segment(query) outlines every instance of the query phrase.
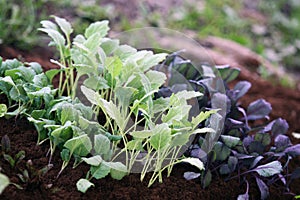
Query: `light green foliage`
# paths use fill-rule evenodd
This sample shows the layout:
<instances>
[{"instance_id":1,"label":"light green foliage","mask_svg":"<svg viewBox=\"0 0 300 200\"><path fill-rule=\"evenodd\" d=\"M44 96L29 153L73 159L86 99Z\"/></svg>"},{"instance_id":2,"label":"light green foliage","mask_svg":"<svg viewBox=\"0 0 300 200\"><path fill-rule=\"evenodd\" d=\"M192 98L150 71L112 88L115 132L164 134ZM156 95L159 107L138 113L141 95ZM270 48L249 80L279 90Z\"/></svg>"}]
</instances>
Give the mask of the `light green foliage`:
<instances>
[{"instance_id":1,"label":"light green foliage","mask_svg":"<svg viewBox=\"0 0 300 200\"><path fill-rule=\"evenodd\" d=\"M3 117L7 112L7 106L4 104L0 104L0 117Z\"/></svg>"},{"instance_id":2,"label":"light green foliage","mask_svg":"<svg viewBox=\"0 0 300 200\"><path fill-rule=\"evenodd\" d=\"M201 161L199 160L201 159L195 158L185 158L180 161L182 162L186 162L198 168L200 171L205 169L204 166L203 162Z\"/></svg>"},{"instance_id":3,"label":"light green foliage","mask_svg":"<svg viewBox=\"0 0 300 200\"><path fill-rule=\"evenodd\" d=\"M198 129L198 125L210 116L215 111L210 111L194 116L192 122L189 121L189 112L192 106L188 104L188 100L202 96L200 92L188 91L181 91L169 97L154 99L154 95L164 83L167 77L163 72L154 71L153 67L165 59L168 54L162 53L157 54L146 50L139 51L127 45L121 45L118 40L107 38L108 28L108 21L97 22L93 23L85 30L84 35L75 35L72 40L70 34L74 33L71 24L63 18L53 16L55 22L47 21L41 21L42 26L39 30L45 32L52 40L49 44L56 47L60 56L59 61L51 60L61 68L43 73L41 67L36 63L30 63L26 66L15 60L1 61L0 74L0 91L9 97L9 106L18 107L15 111L6 113L7 116L21 114L27 116L28 120L33 123L38 132L38 144L48 140L50 144L50 153L49 164L55 150L59 149L63 162L59 176L73 158L74 160L73 168L82 162L90 164L90 169L85 179L80 179L77 184L78 191L85 192L93 185L89 180L103 178L109 174L112 178L120 180L131 171L136 162L142 163L141 181L146 174L151 169L155 169L149 183L149 187L158 179L162 183L162 172L167 169L169 176L175 163L179 163L180 150L189 140L192 134L214 132L211 128ZM83 76L87 77L81 87L81 91L92 105L91 107L85 106L75 97L79 79ZM59 73L59 85L57 89L53 89L52 78ZM102 124L92 120L100 114L104 117ZM125 163L117 162L121 156L125 156ZM119 149L120 142L125 148ZM68 96L62 96L65 91Z\"/></svg>"},{"instance_id":4,"label":"light green foliage","mask_svg":"<svg viewBox=\"0 0 300 200\"><path fill-rule=\"evenodd\" d=\"M9 178L3 174L1 172L0 175L0 195L4 190L10 183Z\"/></svg>"},{"instance_id":5,"label":"light green foliage","mask_svg":"<svg viewBox=\"0 0 300 200\"><path fill-rule=\"evenodd\" d=\"M83 193L84 193L92 186L93 186L95 185L88 180L86 179L80 179L76 184L78 191L79 191Z\"/></svg>"}]
</instances>

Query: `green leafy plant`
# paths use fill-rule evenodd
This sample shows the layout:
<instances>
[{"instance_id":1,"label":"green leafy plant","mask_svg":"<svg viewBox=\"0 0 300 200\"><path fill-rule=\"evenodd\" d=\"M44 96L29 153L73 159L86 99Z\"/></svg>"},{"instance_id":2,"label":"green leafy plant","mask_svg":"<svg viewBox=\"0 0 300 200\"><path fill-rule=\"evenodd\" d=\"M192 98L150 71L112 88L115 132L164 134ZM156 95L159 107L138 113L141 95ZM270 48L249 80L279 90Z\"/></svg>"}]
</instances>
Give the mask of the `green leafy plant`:
<instances>
[{"instance_id":1,"label":"green leafy plant","mask_svg":"<svg viewBox=\"0 0 300 200\"><path fill-rule=\"evenodd\" d=\"M29 121L33 123L38 132L38 143L49 141L50 145L49 166L42 170L46 172L50 165L53 153L59 148L63 162L59 176L68 165L71 159L75 158L74 168L83 161L91 166L86 178L78 180L77 187L79 191L84 192L93 185L89 180L103 178L109 174L115 179L121 179L133 169L137 163L141 166L141 181L147 172L153 170L154 172L149 182L150 187L157 178L162 183L162 171L167 169L169 176L175 163L186 161L179 158L181 148L188 143L191 136L200 133L214 132L212 128L198 128L198 124L217 111L214 110L203 112L189 120L189 113L192 106L188 104L188 100L203 96L200 92L182 90L169 97L161 97L157 98L156 94L164 83L167 76L161 72L153 70L154 66L166 58L166 53L155 54L151 51L144 50L139 51L127 45L120 45L118 40L106 37L109 28L108 21L95 22L86 29L84 35L77 35L71 38L73 30L69 22L64 19L54 16L55 23L50 21L41 21L43 28L39 29L49 35L52 40L50 44L55 46L60 54L60 61L51 60L61 68L55 69L43 73L40 65L36 63L22 63L16 60L7 60L0 63L0 91L8 97L8 111L3 112L6 117L18 115L27 117ZM83 104L76 96L80 80L84 83L81 87L82 93L92 105L91 107ZM29 181L28 175L32 168L28 163L28 168L18 175L23 182ZM59 73L59 86L56 90L51 83L53 78ZM125 154L125 163L118 161ZM8 159L12 164L17 162L13 158ZM96 119L100 117L100 124Z\"/></svg>"}]
</instances>

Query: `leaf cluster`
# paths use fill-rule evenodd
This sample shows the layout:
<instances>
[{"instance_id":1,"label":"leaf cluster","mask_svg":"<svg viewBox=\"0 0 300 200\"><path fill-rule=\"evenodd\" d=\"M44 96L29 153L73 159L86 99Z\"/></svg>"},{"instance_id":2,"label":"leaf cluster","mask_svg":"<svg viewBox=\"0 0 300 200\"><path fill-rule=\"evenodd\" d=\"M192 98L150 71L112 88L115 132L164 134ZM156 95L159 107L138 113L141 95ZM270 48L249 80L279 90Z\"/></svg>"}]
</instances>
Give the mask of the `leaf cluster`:
<instances>
[{"instance_id":1,"label":"leaf cluster","mask_svg":"<svg viewBox=\"0 0 300 200\"><path fill-rule=\"evenodd\" d=\"M293 145L286 134L289 127L286 120L279 118L269 122L269 115L272 109L271 104L262 99L257 100L249 104L248 108L243 108L239 103L239 99L242 98L251 87L251 83L244 81L237 82L233 88L229 88L228 83L236 78L240 72L239 69L228 66L217 66L218 72L213 72L222 78L222 82L216 84L225 85L225 94L217 93L212 94L209 82L212 78L207 75L206 65L200 71L193 67L191 63L185 61L177 55L171 61L173 69L184 75L193 85L195 91L201 91L204 95L203 99L199 99L199 106L203 106L203 108L212 108L218 102L225 102L227 107L224 127L218 141L214 145L211 152L206 150L206 137L200 136L187 153L190 157L199 159L204 163L205 169L202 173L186 172L184 176L188 180L200 177L201 183L203 187L207 187L211 181L213 172L220 174L227 180L234 178L241 178L245 183L247 175L255 177L258 186L261 192L261 198L264 199L268 197L269 193L269 185L280 182L284 185L284 189L289 193L289 186L292 180L299 178L299 168L290 174L288 170L288 164L294 157L300 155L300 144Z\"/></svg>"},{"instance_id":2,"label":"leaf cluster","mask_svg":"<svg viewBox=\"0 0 300 200\"><path fill-rule=\"evenodd\" d=\"M89 181L93 178L100 179L110 174L112 178L121 179L139 164L142 168L141 181L149 170L155 171L148 185L152 185L157 178L162 182L162 171L168 168L168 175L170 175L173 165L177 163L181 148L187 144L191 136L200 133L214 132L212 128L198 128L199 124L216 111L201 112L190 121L189 113L192 108L188 100L202 96L200 92L180 90L168 97L156 97L160 87L165 83L166 77L164 73L154 70L153 66L158 65L167 55L163 53L155 54L151 51L145 50L139 51L131 46L119 44L118 40L107 37L108 29L108 21L94 22L81 34L72 37L73 29L70 23L64 19L54 16L54 21L41 21L42 26L39 30L47 33L52 40L49 45L56 47L60 55L59 61L51 60L61 68L43 72L41 66L36 63L22 63L16 60L0 61L0 92L6 95L9 101L7 108L1 104L1 114L7 117L17 115L26 116L28 120L34 124L38 133L38 144L48 141L50 145L49 165L53 154L58 148L63 162L59 176L74 157L74 167L83 162L91 166L86 178L78 180L77 189L84 192L94 184ZM93 106L86 106L76 96L77 92L81 92ZM53 88L52 79L59 74L59 88ZM117 161L125 155L125 163ZM82 81L81 91L76 90ZM98 116L103 116L99 123L97 120Z\"/></svg>"}]
</instances>

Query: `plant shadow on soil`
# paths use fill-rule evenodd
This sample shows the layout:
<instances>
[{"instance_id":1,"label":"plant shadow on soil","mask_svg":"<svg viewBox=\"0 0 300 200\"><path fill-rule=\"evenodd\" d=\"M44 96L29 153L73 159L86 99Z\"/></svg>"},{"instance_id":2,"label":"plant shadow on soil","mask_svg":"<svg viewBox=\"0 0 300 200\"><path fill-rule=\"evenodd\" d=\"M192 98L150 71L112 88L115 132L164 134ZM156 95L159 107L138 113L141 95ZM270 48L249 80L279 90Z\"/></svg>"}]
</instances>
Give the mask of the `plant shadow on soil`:
<instances>
[{"instance_id":1,"label":"plant shadow on soil","mask_svg":"<svg viewBox=\"0 0 300 200\"><path fill-rule=\"evenodd\" d=\"M225 182L222 177L214 175L211 183L207 189L202 189L199 182L195 181L186 181L183 177L183 173L191 167L183 164L175 166L173 172L169 178L164 177L162 184L156 183L147 189L147 181L151 177L146 177L145 182L140 182L139 174L131 174L125 177L120 182L109 177L98 180L93 180L95 186L88 190L86 194L79 193L76 188L76 183L79 179L84 177L89 168L86 164L82 164L73 170L71 162L58 179L56 177L60 169L62 162L58 152L55 153L52 159L53 168L43 176L33 176L33 174L29 174L30 180L24 183L18 178L17 174L22 170L26 169L26 164L30 159L34 168L38 170L48 165L48 158L46 155L50 145L46 142L41 145L37 146L37 133L34 127L24 118L20 119L19 117L8 119L0 118L0 139L5 135L9 137L11 144L11 150L9 154L13 156L21 150L25 150L25 158L19 163L17 168L12 168L8 162L0 155L0 164L2 172L10 178L11 182L16 183L24 188L21 190L12 185L8 186L0 197L0 199L236 199L239 194L245 193L247 184L239 182L239 179L235 179ZM288 134L291 135L292 132L300 132L300 125L299 121L300 117L300 93L294 90L281 87L275 87L266 81L256 80L246 76L242 72L238 80L247 80L252 83L252 87L245 97L240 101L245 107L251 102L260 98L264 98L272 104L273 110L270 117L273 119L281 117L287 120L290 126ZM270 186L270 199L293 199L292 195L283 195L284 189L280 183ZM254 178L250 180L250 199L260 199L260 193ZM292 192L296 194L300 194L300 179L293 181L290 187ZM45 70L52 66L49 62L47 58L43 62L43 55L39 60L42 66L46 66ZM291 162L291 169L294 169L300 165L300 159L299 157ZM6 58L13 58L2 48L0 52ZM5 103L6 99L0 96L0 103ZM291 138L293 144L299 143L299 140ZM25 60L32 61L29 54L28 57L24 56Z\"/></svg>"}]
</instances>

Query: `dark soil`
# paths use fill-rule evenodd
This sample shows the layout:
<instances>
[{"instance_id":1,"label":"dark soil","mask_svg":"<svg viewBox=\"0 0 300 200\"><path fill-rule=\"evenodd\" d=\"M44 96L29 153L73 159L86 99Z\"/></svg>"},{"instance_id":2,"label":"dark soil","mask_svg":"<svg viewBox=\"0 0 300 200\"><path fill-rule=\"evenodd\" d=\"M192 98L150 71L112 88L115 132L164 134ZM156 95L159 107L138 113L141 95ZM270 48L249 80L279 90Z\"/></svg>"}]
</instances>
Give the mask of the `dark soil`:
<instances>
[{"instance_id":1,"label":"dark soil","mask_svg":"<svg viewBox=\"0 0 300 200\"><path fill-rule=\"evenodd\" d=\"M9 137L11 144L11 150L9 153L12 157L21 150L26 151L26 157L14 168L10 167L9 163L0 154L0 170L9 177L11 181L25 188L21 190L12 185L6 188L0 199L236 199L239 194L245 193L246 189L246 184L240 184L238 179L234 179L226 182L220 177L214 174L212 182L207 189L202 189L199 183L195 181L186 181L183 177L183 173L190 167L185 165L179 165L174 168L172 175L168 178L164 177L162 184L156 183L150 188L147 188L147 180L141 183L139 179L139 174L132 174L119 181L108 178L102 179L97 181L93 180L95 187L90 189L85 195L77 191L76 186L77 179L84 178L89 166L82 164L73 170L71 162L58 179L56 177L60 169L62 162L57 151L52 160L53 167L49 172L44 175L37 175L37 171L48 165L48 158L46 155L50 145L46 142L38 146L36 145L37 137L37 133L34 127L24 118L17 117L7 120L0 117L0 139L5 135ZM247 77L242 73L238 79L251 81L252 87L246 96L242 99L241 103L246 106L251 102L260 98L264 98L272 104L273 110L271 117L272 119L281 117L287 120L290 126L288 135L294 132L300 132L300 94L295 90L274 86L270 83L260 80L255 80L251 77ZM39 50L30 55L22 56L26 61L39 61L46 69L55 67L48 62L49 58L47 53L43 55ZM279 184L271 186L270 191L270 199L293 199L292 195L284 194L284 188ZM256 185L255 180L250 179L250 199L260 199L260 193ZM24 184L16 174L23 172L25 168L28 170L30 179ZM291 183L291 191L296 194L300 194L300 179ZM18 57L18 55L11 55L12 52L7 52L7 48L0 48L0 55L6 58ZM299 158L292 161L291 168L300 167L300 160ZM5 103L6 99L0 96L0 103ZM293 143L299 143L300 141L291 137ZM33 167L29 167L27 163L31 163ZM22 52L17 52L17 54L22 54Z\"/></svg>"}]
</instances>

